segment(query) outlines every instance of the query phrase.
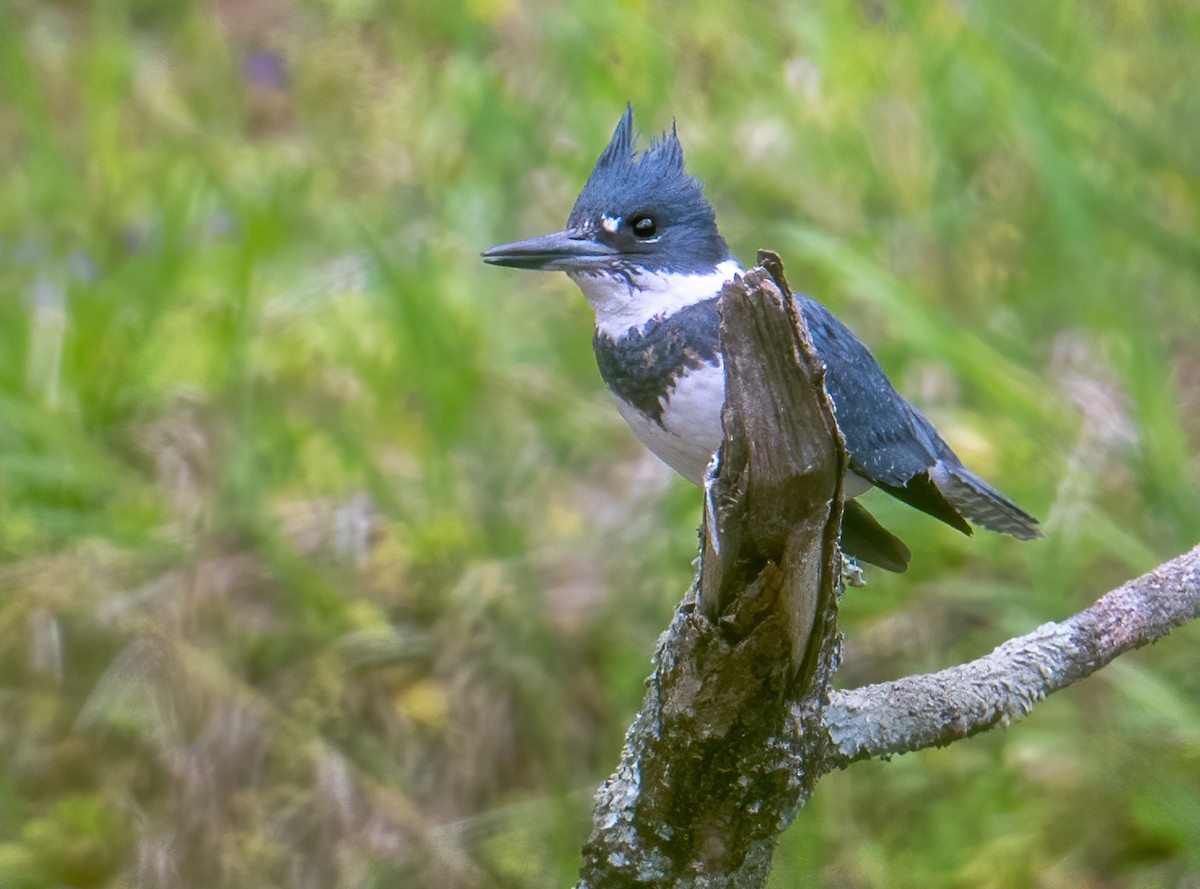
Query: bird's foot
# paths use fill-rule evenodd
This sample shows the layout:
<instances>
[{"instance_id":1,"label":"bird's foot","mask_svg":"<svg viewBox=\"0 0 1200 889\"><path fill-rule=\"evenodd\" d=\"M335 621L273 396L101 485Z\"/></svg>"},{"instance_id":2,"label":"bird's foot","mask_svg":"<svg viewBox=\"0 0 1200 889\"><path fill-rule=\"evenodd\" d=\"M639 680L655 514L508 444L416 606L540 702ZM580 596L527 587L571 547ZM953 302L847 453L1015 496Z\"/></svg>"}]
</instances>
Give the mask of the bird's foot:
<instances>
[{"instance_id":1,"label":"bird's foot","mask_svg":"<svg viewBox=\"0 0 1200 889\"><path fill-rule=\"evenodd\" d=\"M847 586L855 588L861 588L867 586L867 581L864 572L859 566L855 558L842 554L841 563L841 572L843 583Z\"/></svg>"},{"instance_id":2,"label":"bird's foot","mask_svg":"<svg viewBox=\"0 0 1200 889\"><path fill-rule=\"evenodd\" d=\"M720 467L720 452L716 451L713 455L706 468L703 483L705 495L705 519L707 523L707 531L715 553L720 556L720 543L719 528L715 498L715 487Z\"/></svg>"}]
</instances>

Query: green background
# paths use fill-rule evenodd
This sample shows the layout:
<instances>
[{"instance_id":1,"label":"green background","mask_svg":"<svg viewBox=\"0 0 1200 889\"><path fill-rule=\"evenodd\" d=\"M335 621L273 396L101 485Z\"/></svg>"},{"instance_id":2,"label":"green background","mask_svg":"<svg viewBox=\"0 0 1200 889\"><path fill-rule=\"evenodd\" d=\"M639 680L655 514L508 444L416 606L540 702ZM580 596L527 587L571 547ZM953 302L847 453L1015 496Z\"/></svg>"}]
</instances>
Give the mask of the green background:
<instances>
[{"instance_id":1,"label":"green background","mask_svg":"<svg viewBox=\"0 0 1200 889\"><path fill-rule=\"evenodd\" d=\"M781 253L792 284L824 300L868 342L899 387L928 412L966 461L1045 521L1047 539L1027 545L984 532L971 539L875 494L869 505L914 548L913 568L846 596L844 686L952 665L1057 617L1200 541L1200 8L1193 2L594 2L277 0L6 2L0 10L0 887L558 887L572 880L594 787L614 764L659 632L691 578L700 497L646 454L619 420L593 366L590 310L566 278L485 267L477 253L492 244L557 230L628 100L645 136L677 124L691 171L705 179L728 242L745 261L760 247ZM1044 702L1027 721L962 743L830 775L779 846L774 887L1200 887L1200 678L1193 627Z\"/></svg>"}]
</instances>

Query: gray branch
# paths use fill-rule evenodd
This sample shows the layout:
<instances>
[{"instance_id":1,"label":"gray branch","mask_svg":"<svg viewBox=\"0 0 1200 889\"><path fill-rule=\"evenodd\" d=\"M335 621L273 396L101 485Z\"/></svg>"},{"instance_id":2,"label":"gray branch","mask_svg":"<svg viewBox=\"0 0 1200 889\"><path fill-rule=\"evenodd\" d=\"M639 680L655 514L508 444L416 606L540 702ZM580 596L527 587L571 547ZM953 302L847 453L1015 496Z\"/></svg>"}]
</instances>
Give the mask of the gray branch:
<instances>
[{"instance_id":1,"label":"gray branch","mask_svg":"<svg viewBox=\"0 0 1200 889\"><path fill-rule=\"evenodd\" d=\"M642 707L628 732L618 768L597 792L592 834L585 845L578 889L718 887L764 887L775 845L824 774L858 760L939 746L1023 717L1044 696L1089 675L1123 652L1147 644L1200 614L1200 547L1106 595L1082 613L1005 643L985 657L944 671L846 691L830 688L841 650L836 624L840 578L839 533L846 457L816 357L776 256L760 253L758 266L722 291L722 335L726 369L725 439L707 485L699 574L660 639Z\"/></svg>"},{"instance_id":2,"label":"gray branch","mask_svg":"<svg viewBox=\"0 0 1200 889\"><path fill-rule=\"evenodd\" d=\"M1062 622L1044 624L1029 634L1009 640L982 658L932 674L920 675L832 694L823 716L830 741L822 771L845 766L854 761L943 745L1024 717L1042 698L1094 673L1121 654L1150 643L1200 615L1200 546L1101 597L1094 605Z\"/></svg>"}]
</instances>

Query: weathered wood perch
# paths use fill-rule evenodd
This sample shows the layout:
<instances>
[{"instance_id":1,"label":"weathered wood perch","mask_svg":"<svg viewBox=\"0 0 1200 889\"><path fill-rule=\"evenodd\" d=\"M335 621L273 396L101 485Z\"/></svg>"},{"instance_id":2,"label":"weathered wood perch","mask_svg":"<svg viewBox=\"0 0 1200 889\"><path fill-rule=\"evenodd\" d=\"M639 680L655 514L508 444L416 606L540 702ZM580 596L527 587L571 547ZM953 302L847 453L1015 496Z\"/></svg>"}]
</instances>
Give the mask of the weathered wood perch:
<instances>
[{"instance_id":1,"label":"weathered wood perch","mask_svg":"<svg viewBox=\"0 0 1200 889\"><path fill-rule=\"evenodd\" d=\"M984 658L942 672L846 691L830 690L841 652L836 622L841 570L838 549L845 454L804 322L795 307L777 256L759 253L759 266L725 288L721 301L723 350L726 362L725 440L708 484L700 572L659 641L642 708L629 730L618 768L597 792L592 833L584 848L579 889L765 886L776 841L807 800L820 776L857 760L939 746L1024 716L1040 698L1092 673L1123 652L1152 641L1200 614L1200 547L1123 586L1078 615L1005 643Z\"/></svg>"},{"instance_id":2,"label":"weathered wood perch","mask_svg":"<svg viewBox=\"0 0 1200 889\"><path fill-rule=\"evenodd\" d=\"M726 439L708 490L700 572L658 645L656 665L641 712L629 732L619 768L597 793L594 831L584 850L581 887L755 886L765 881L776 839L812 789L819 752L808 743L823 737L816 723L800 735L790 730L794 703L812 700L808 713L819 714L834 665L839 532L845 456L823 382L823 371L774 257L724 290L721 301L723 345L727 364Z\"/></svg>"}]
</instances>

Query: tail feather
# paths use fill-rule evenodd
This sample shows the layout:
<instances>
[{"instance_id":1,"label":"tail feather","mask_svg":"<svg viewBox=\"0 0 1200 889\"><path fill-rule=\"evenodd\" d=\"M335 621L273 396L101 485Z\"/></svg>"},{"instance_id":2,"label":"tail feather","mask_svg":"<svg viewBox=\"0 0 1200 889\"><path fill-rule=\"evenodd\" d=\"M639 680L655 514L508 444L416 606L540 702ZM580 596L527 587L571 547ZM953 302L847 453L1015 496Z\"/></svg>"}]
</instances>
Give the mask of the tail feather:
<instances>
[{"instance_id":1,"label":"tail feather","mask_svg":"<svg viewBox=\"0 0 1200 889\"><path fill-rule=\"evenodd\" d=\"M907 569L911 554L907 546L897 537L881 525L869 511L855 500L847 500L844 504L841 534L841 548L845 553L890 571L901 573Z\"/></svg>"},{"instance_id":2,"label":"tail feather","mask_svg":"<svg viewBox=\"0 0 1200 889\"><path fill-rule=\"evenodd\" d=\"M1008 534L1018 539L1027 540L1042 536L1038 520L1021 509L1017 504L959 463L950 464L941 459L930 471L930 476L938 489L949 502L972 523L996 532Z\"/></svg>"}]
</instances>

